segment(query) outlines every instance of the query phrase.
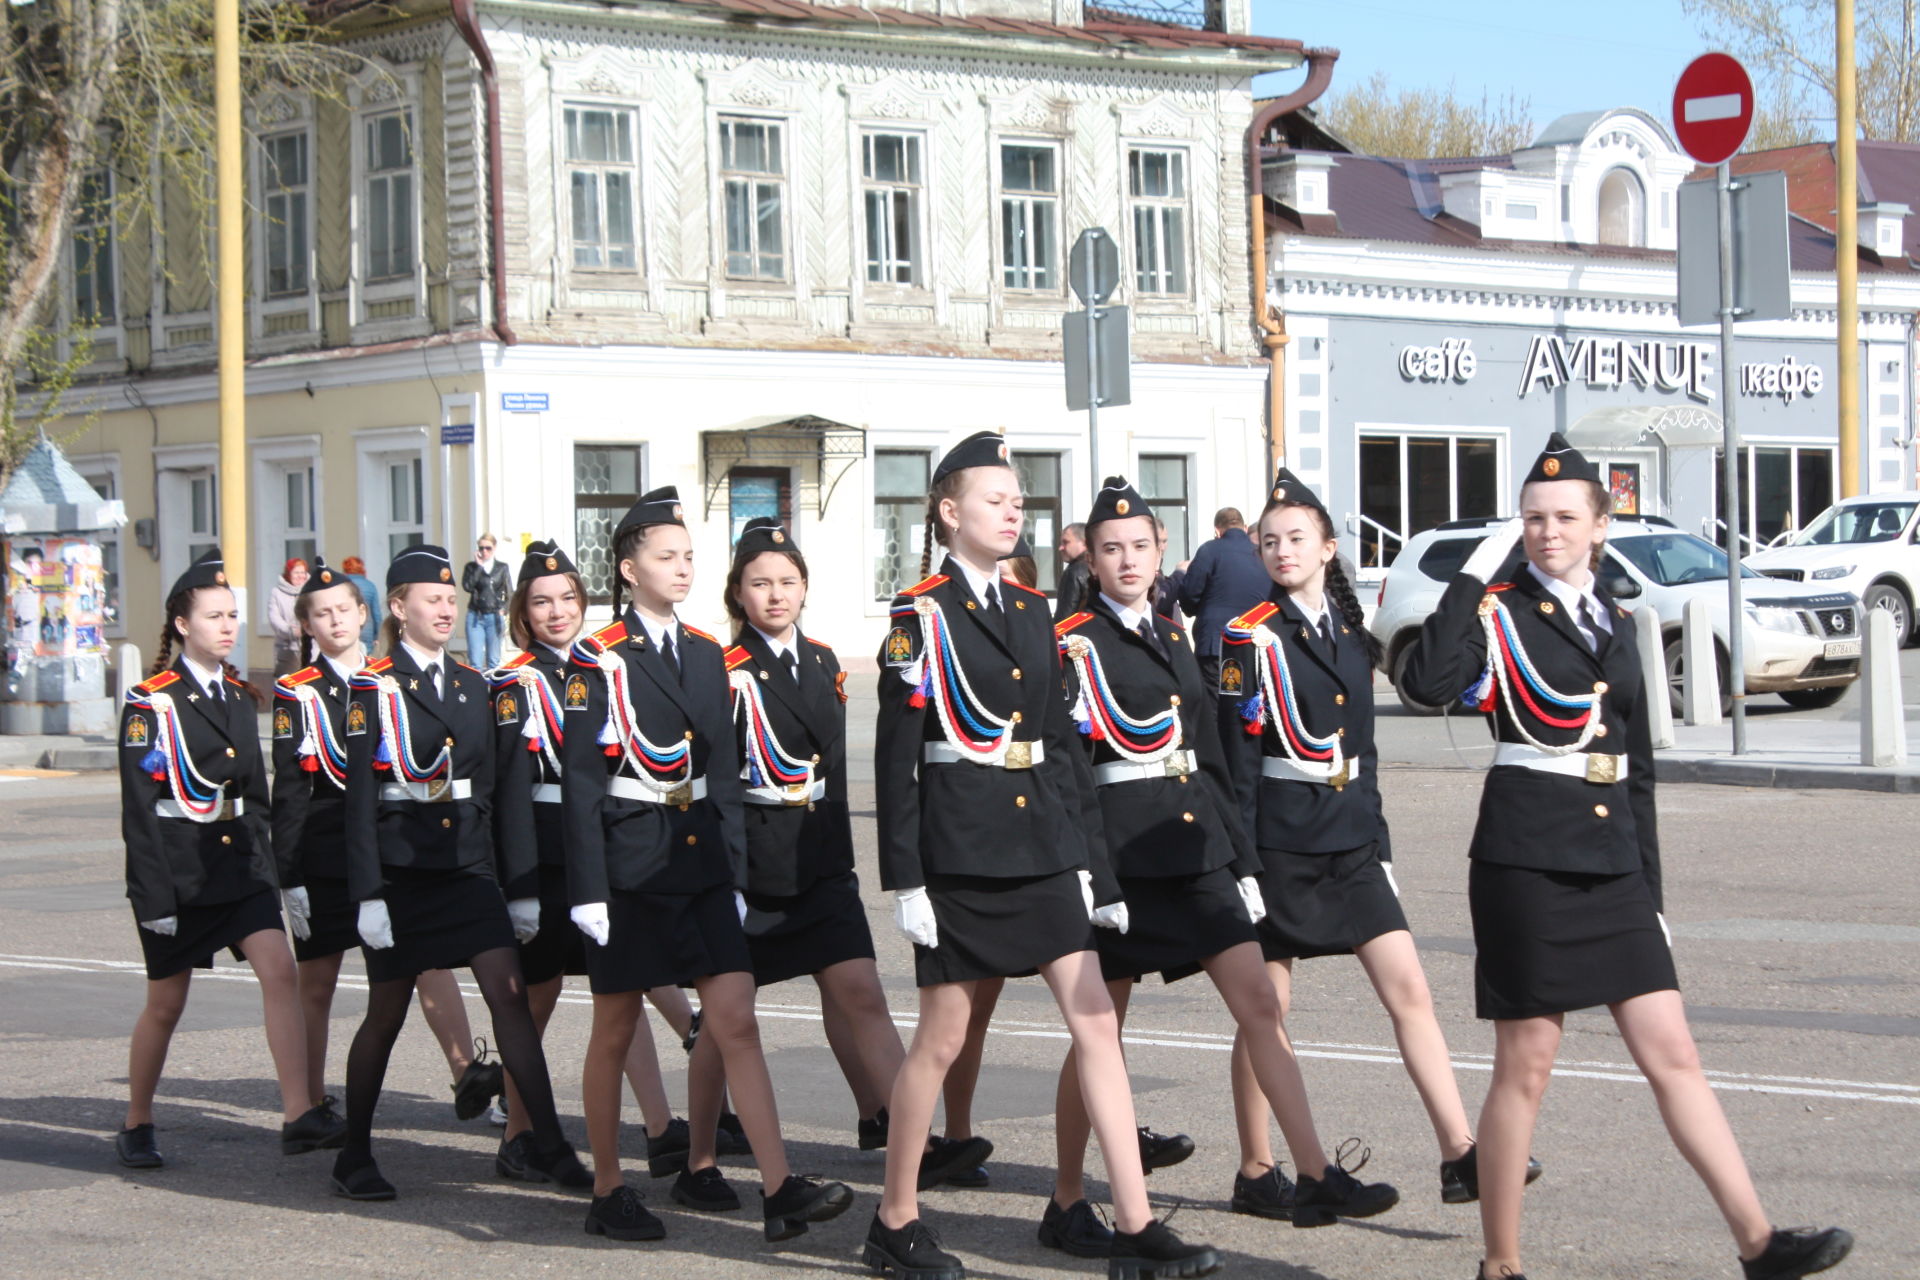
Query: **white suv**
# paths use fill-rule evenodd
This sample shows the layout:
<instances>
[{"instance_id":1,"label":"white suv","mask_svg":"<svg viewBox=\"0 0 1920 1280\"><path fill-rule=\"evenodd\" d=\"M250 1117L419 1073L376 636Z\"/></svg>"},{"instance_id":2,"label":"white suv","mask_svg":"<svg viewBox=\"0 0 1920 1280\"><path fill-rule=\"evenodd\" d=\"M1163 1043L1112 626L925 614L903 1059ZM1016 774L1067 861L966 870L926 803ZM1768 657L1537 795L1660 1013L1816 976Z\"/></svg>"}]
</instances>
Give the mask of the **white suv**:
<instances>
[{"instance_id":1,"label":"white suv","mask_svg":"<svg viewBox=\"0 0 1920 1280\"><path fill-rule=\"evenodd\" d=\"M1827 509L1789 543L1748 556L1744 563L1768 577L1813 585L1825 590L1849 591L1859 596L1865 608L1883 608L1893 615L1896 634L1903 645L1913 632L1920 593L1920 492L1908 491L1851 497Z\"/></svg>"},{"instance_id":2,"label":"white suv","mask_svg":"<svg viewBox=\"0 0 1920 1280\"><path fill-rule=\"evenodd\" d=\"M1860 649L1858 597L1828 587L1771 582L1747 568L1742 602L1747 621L1742 635L1746 688L1751 693L1779 693L1790 705L1804 708L1832 705L1858 676ZM1614 598L1628 610L1651 606L1661 625L1672 704L1680 710L1682 663L1681 629L1684 606L1693 597L1705 598L1719 656L1723 703L1731 704L1728 692L1726 559L1723 550L1659 517L1616 517L1611 523L1602 578ZM1372 629L1385 648L1387 671L1395 686L1422 627L1445 587L1498 520L1456 520L1414 536L1394 560L1380 589ZM1440 709L1416 703L1401 692L1402 705L1419 714L1435 714Z\"/></svg>"}]
</instances>

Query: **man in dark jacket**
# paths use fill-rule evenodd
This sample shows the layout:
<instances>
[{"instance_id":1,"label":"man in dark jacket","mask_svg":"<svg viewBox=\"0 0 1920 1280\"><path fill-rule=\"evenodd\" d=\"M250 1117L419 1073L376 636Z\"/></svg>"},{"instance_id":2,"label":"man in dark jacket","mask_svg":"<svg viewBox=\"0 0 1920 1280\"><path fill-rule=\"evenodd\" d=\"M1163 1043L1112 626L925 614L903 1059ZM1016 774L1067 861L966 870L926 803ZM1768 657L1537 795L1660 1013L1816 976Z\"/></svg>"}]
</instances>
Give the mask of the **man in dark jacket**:
<instances>
[{"instance_id":1,"label":"man in dark jacket","mask_svg":"<svg viewBox=\"0 0 1920 1280\"><path fill-rule=\"evenodd\" d=\"M490 534L483 533L477 541L477 556L464 567L461 588L469 593L466 627L468 663L485 671L500 664L504 616L513 588L510 570L495 557L496 539Z\"/></svg>"},{"instance_id":2,"label":"man in dark jacket","mask_svg":"<svg viewBox=\"0 0 1920 1280\"><path fill-rule=\"evenodd\" d=\"M1180 609L1191 617L1195 651L1208 686L1217 687L1223 629L1230 620L1267 598L1272 586L1238 509L1224 506L1214 517L1215 538L1202 545L1189 563L1177 590Z\"/></svg>"},{"instance_id":3,"label":"man in dark jacket","mask_svg":"<svg viewBox=\"0 0 1920 1280\"><path fill-rule=\"evenodd\" d=\"M1056 587L1054 617L1057 622L1077 611L1085 594L1089 575L1090 556L1085 539L1086 527L1084 523L1074 523L1064 527L1061 532L1058 549L1063 565Z\"/></svg>"}]
</instances>

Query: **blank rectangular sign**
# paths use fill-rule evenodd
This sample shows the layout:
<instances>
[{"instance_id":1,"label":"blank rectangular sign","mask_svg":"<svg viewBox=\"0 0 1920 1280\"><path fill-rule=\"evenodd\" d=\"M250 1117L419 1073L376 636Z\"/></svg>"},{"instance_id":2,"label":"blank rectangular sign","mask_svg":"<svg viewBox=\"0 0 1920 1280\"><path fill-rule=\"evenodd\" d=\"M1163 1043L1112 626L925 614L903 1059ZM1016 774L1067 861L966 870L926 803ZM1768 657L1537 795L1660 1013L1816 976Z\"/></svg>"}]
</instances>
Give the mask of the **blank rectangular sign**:
<instances>
[{"instance_id":1,"label":"blank rectangular sign","mask_svg":"<svg viewBox=\"0 0 1920 1280\"><path fill-rule=\"evenodd\" d=\"M1786 176L1777 170L1737 176L1738 187L1732 193L1734 303L1737 321L1789 319L1792 315ZM1683 183L1679 190L1677 298L1679 324L1683 327L1718 324L1720 296L1717 196L1715 179Z\"/></svg>"}]
</instances>

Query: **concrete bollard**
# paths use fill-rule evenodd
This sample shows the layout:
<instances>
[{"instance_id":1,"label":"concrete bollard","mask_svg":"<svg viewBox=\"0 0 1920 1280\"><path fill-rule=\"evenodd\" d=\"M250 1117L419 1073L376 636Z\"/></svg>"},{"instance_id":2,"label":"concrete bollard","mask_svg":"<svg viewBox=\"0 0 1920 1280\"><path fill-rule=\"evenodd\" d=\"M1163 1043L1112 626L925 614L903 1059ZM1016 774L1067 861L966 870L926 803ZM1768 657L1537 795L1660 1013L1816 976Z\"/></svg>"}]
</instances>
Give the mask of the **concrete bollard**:
<instances>
[{"instance_id":1,"label":"concrete bollard","mask_svg":"<svg viewBox=\"0 0 1920 1280\"><path fill-rule=\"evenodd\" d=\"M1706 599L1696 596L1687 602L1683 611L1683 656L1684 660L1683 707L1685 724L1701 726L1716 726L1722 723L1721 703L1714 641Z\"/></svg>"},{"instance_id":2,"label":"concrete bollard","mask_svg":"<svg viewBox=\"0 0 1920 1280\"><path fill-rule=\"evenodd\" d=\"M1907 763L1908 752L1899 664L1900 641L1895 635L1893 617L1887 610L1866 609L1860 690L1862 707L1861 724L1861 762L1868 767L1891 767Z\"/></svg>"},{"instance_id":3,"label":"concrete bollard","mask_svg":"<svg viewBox=\"0 0 1920 1280\"><path fill-rule=\"evenodd\" d=\"M1640 653L1643 683L1647 693L1646 699L1653 749L1667 749L1674 745L1673 722L1659 618L1651 606L1643 605L1632 612L1631 616Z\"/></svg>"},{"instance_id":4,"label":"concrete bollard","mask_svg":"<svg viewBox=\"0 0 1920 1280\"><path fill-rule=\"evenodd\" d=\"M115 648L115 670L117 683L116 716L118 707L124 704L129 690L142 679L140 648L132 643L122 643Z\"/></svg>"}]
</instances>

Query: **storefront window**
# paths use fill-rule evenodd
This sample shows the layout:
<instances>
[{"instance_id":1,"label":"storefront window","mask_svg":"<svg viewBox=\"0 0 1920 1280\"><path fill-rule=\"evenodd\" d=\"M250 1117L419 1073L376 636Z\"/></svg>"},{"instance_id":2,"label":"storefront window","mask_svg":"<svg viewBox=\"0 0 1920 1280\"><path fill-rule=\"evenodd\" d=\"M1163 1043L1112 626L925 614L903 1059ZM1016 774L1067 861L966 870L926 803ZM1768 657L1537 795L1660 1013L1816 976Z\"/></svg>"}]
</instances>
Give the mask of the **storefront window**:
<instances>
[{"instance_id":1,"label":"storefront window","mask_svg":"<svg viewBox=\"0 0 1920 1280\"><path fill-rule=\"evenodd\" d=\"M1743 554L1748 554L1803 529L1836 499L1834 450L1827 446L1746 446L1738 459ZM1726 518L1723 473L1716 450L1716 515L1723 523Z\"/></svg>"},{"instance_id":2,"label":"storefront window","mask_svg":"<svg viewBox=\"0 0 1920 1280\"><path fill-rule=\"evenodd\" d=\"M1360 484L1361 498L1360 563L1364 568L1389 564L1410 536L1450 520L1494 515L1499 507L1499 442L1495 438L1464 435L1364 434L1360 440Z\"/></svg>"}]
</instances>

